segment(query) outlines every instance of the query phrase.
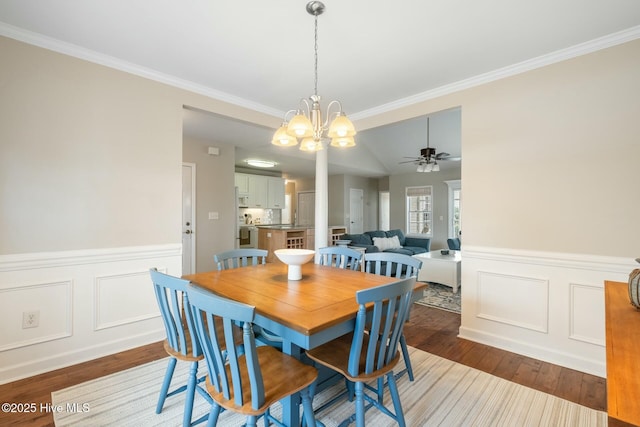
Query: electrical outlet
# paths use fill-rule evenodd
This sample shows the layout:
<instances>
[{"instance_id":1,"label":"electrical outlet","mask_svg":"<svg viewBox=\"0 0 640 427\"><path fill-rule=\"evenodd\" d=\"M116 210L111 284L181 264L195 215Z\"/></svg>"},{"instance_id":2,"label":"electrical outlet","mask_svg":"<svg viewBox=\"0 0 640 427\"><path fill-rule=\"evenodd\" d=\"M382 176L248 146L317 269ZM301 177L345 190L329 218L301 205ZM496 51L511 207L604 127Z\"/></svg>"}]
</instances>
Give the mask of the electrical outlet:
<instances>
[{"instance_id":1,"label":"electrical outlet","mask_svg":"<svg viewBox=\"0 0 640 427\"><path fill-rule=\"evenodd\" d=\"M24 329L31 328L35 328L39 326L39 317L40 313L37 309L36 311L23 312L23 316L22 327Z\"/></svg>"}]
</instances>

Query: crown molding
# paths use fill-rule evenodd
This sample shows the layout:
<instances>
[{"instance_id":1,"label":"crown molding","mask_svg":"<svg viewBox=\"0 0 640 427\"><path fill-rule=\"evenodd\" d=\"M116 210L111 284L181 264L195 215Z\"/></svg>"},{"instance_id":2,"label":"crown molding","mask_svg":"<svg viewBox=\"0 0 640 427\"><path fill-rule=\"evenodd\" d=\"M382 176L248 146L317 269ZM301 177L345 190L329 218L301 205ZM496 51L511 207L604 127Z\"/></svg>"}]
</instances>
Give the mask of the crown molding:
<instances>
[{"instance_id":1,"label":"crown molding","mask_svg":"<svg viewBox=\"0 0 640 427\"><path fill-rule=\"evenodd\" d=\"M257 103L187 80L182 79L126 61L69 43L0 22L0 35L43 48L118 70L142 77L174 87L192 92L255 111L282 118L285 112Z\"/></svg>"},{"instance_id":2,"label":"crown molding","mask_svg":"<svg viewBox=\"0 0 640 427\"><path fill-rule=\"evenodd\" d=\"M640 38L640 25L573 46L463 80L436 88L359 112L350 114L350 118L355 121L391 111L505 78L627 42ZM245 108L280 118L284 115L283 111L257 103L190 81L178 78L144 67L49 37L0 22L0 35L60 53L129 73Z\"/></svg>"},{"instance_id":3,"label":"crown molding","mask_svg":"<svg viewBox=\"0 0 640 427\"><path fill-rule=\"evenodd\" d=\"M478 86L563 61L631 41L640 38L640 25L634 27L573 46L492 71L404 98L353 114L348 115L354 121L374 116L463 90Z\"/></svg>"}]
</instances>

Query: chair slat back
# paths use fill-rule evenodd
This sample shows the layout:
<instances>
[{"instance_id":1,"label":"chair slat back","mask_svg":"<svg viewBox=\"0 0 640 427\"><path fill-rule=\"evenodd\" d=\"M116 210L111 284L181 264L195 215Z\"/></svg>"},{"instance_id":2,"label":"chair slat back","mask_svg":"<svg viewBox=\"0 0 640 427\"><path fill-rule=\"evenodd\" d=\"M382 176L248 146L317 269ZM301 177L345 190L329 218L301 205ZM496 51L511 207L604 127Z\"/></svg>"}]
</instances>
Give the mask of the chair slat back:
<instances>
[{"instance_id":1,"label":"chair slat back","mask_svg":"<svg viewBox=\"0 0 640 427\"><path fill-rule=\"evenodd\" d=\"M388 252L376 252L374 253L367 253L364 255L365 269L366 272L391 277L401 278L412 277L417 277L419 271L422 265L422 261L416 258L407 255Z\"/></svg>"},{"instance_id":2,"label":"chair slat back","mask_svg":"<svg viewBox=\"0 0 640 427\"><path fill-rule=\"evenodd\" d=\"M216 390L227 399L233 399L236 405L241 406L245 404L242 391L248 386L251 391L251 407L256 410L265 403L265 394L262 373L258 360L255 340L252 325L256 308L218 296L202 288L189 284L188 289L189 300L191 307L192 315L195 320L195 327L203 349L210 379ZM233 327L238 324L243 324L243 351L240 351L234 343ZM223 322L223 335L216 330L215 323L217 317ZM248 374L249 384L243 384L241 373L244 369Z\"/></svg>"},{"instance_id":3,"label":"chair slat back","mask_svg":"<svg viewBox=\"0 0 640 427\"><path fill-rule=\"evenodd\" d=\"M318 250L320 256L318 264L341 268L347 268L353 270L359 270L362 257L362 253L356 250L350 248L338 246L329 246Z\"/></svg>"},{"instance_id":4,"label":"chair slat back","mask_svg":"<svg viewBox=\"0 0 640 427\"><path fill-rule=\"evenodd\" d=\"M398 353L398 344L402 335L404 324L407 319L411 303L411 297L415 284L415 277L410 277L393 283L363 290L356 292L356 300L359 305L353 339L349 358L348 369L350 375L355 376L362 374L369 374L375 370L381 369L394 360ZM361 372L361 362L363 355L366 359L363 372Z\"/></svg>"},{"instance_id":5,"label":"chair slat back","mask_svg":"<svg viewBox=\"0 0 640 427\"><path fill-rule=\"evenodd\" d=\"M200 356L202 353L200 344L194 331L194 324L189 307L187 292L187 287L189 281L162 273L154 268L150 270L150 274L159 308L161 313L168 343L173 350L187 356L187 355Z\"/></svg>"},{"instance_id":6,"label":"chair slat back","mask_svg":"<svg viewBox=\"0 0 640 427\"><path fill-rule=\"evenodd\" d=\"M268 251L263 249L246 248L244 249L238 249L227 251L213 256L218 270L225 270L231 268L245 267L249 265L265 264Z\"/></svg>"}]
</instances>

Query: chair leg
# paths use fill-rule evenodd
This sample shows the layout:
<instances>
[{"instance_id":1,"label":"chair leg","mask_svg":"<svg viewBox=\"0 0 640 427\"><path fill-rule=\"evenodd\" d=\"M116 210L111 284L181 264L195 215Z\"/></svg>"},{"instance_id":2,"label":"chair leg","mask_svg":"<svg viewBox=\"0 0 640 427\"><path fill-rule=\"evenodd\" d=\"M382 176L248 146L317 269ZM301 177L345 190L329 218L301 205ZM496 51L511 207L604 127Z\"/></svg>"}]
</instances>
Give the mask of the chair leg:
<instances>
[{"instance_id":1,"label":"chair leg","mask_svg":"<svg viewBox=\"0 0 640 427\"><path fill-rule=\"evenodd\" d=\"M221 406L220 406L216 403L214 403L211 408L208 419L207 427L215 427L217 424L218 418L221 411Z\"/></svg>"},{"instance_id":2,"label":"chair leg","mask_svg":"<svg viewBox=\"0 0 640 427\"><path fill-rule=\"evenodd\" d=\"M303 409L303 416L307 426L313 427L316 426L316 423L312 403L312 401L309 388L306 388L302 390L301 389L300 393Z\"/></svg>"},{"instance_id":3,"label":"chair leg","mask_svg":"<svg viewBox=\"0 0 640 427\"><path fill-rule=\"evenodd\" d=\"M198 361L196 361L191 363L187 387L186 391L186 395L183 420L183 427L191 427L191 422L194 401L195 391L197 380Z\"/></svg>"},{"instance_id":4,"label":"chair leg","mask_svg":"<svg viewBox=\"0 0 640 427\"><path fill-rule=\"evenodd\" d=\"M356 427L364 427L365 425L364 420L365 416L364 393L364 382L355 382L355 395L356 417Z\"/></svg>"},{"instance_id":5,"label":"chair leg","mask_svg":"<svg viewBox=\"0 0 640 427\"><path fill-rule=\"evenodd\" d=\"M178 360L174 358L170 358L167 367L164 379L161 388L157 405L156 410L156 414L160 414L162 410L165 400L167 396L170 385L177 361Z\"/></svg>"},{"instance_id":6,"label":"chair leg","mask_svg":"<svg viewBox=\"0 0 640 427\"><path fill-rule=\"evenodd\" d=\"M387 380L393 403L396 417L399 427L405 427L405 421L402 407L397 386L395 377L393 372L387 373Z\"/></svg>"},{"instance_id":7,"label":"chair leg","mask_svg":"<svg viewBox=\"0 0 640 427\"><path fill-rule=\"evenodd\" d=\"M400 342L404 360L406 368L409 378L410 381L414 381L414 376L407 346L404 334L400 337Z\"/></svg>"}]
</instances>

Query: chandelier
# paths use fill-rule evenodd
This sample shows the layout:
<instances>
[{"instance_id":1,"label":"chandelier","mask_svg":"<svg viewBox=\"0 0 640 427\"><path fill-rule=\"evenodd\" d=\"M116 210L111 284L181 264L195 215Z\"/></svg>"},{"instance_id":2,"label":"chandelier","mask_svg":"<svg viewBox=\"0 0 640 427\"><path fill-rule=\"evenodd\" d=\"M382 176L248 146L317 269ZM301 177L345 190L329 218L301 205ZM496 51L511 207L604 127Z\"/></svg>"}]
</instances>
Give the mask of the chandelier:
<instances>
[{"instance_id":1,"label":"chandelier","mask_svg":"<svg viewBox=\"0 0 640 427\"><path fill-rule=\"evenodd\" d=\"M278 146L296 146L300 140L300 150L315 152L323 149L323 139L331 138L331 146L344 148L355 146L354 136L356 132L354 126L343 111L340 102L335 100L330 102L327 107L325 120L323 120L320 104L321 98L318 94L317 86L318 80L318 16L324 12L325 6L321 1L311 1L306 6L307 12L314 16L315 26L314 46L315 58L314 73L315 77L314 86L314 94L307 99L301 99L298 110L291 110L286 113L281 127L277 129L271 143ZM337 106L337 111L331 112L333 106ZM288 116L292 118L287 121ZM329 125L330 118L333 119Z\"/></svg>"}]
</instances>

